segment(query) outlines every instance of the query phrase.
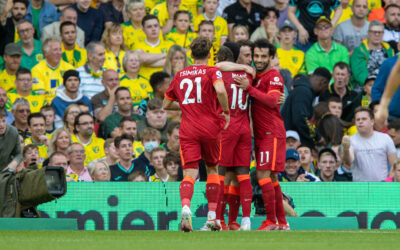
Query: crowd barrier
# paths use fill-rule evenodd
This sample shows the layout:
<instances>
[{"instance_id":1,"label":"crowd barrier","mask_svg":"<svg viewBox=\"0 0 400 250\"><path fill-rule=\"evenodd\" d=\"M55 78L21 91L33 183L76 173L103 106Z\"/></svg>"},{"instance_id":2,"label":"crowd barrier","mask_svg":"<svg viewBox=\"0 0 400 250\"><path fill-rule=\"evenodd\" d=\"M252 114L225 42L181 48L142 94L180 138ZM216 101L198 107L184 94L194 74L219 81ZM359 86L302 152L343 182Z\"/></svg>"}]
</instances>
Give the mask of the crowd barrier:
<instances>
[{"instance_id":1,"label":"crowd barrier","mask_svg":"<svg viewBox=\"0 0 400 250\"><path fill-rule=\"evenodd\" d=\"M77 218L79 229L84 230L177 230L180 218L180 211L181 207L178 182L165 183L129 182L94 183L86 182L68 183L67 194L60 199L38 206L43 218ZM296 213L300 216L315 217L346 217L353 216L357 218L359 228L379 229L391 229L400 228L400 183L347 183L339 182L321 183L281 183L283 192L288 193L294 200ZM191 206L193 217L205 217L207 212L207 201L205 195L205 183L196 183ZM251 214L254 215L254 207Z\"/></svg>"}]
</instances>

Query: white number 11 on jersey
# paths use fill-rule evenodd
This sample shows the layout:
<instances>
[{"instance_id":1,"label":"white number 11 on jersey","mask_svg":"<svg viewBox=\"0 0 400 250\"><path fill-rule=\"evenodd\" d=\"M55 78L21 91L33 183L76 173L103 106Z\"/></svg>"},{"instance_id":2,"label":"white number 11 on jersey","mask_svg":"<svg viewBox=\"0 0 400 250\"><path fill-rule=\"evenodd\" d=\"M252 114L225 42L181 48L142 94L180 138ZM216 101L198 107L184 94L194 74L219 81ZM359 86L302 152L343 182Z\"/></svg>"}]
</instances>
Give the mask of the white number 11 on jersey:
<instances>
[{"instance_id":1,"label":"white number 11 on jersey","mask_svg":"<svg viewBox=\"0 0 400 250\"><path fill-rule=\"evenodd\" d=\"M266 152L260 152L260 165L264 165L268 163L269 161L269 151L264 151Z\"/></svg>"}]
</instances>

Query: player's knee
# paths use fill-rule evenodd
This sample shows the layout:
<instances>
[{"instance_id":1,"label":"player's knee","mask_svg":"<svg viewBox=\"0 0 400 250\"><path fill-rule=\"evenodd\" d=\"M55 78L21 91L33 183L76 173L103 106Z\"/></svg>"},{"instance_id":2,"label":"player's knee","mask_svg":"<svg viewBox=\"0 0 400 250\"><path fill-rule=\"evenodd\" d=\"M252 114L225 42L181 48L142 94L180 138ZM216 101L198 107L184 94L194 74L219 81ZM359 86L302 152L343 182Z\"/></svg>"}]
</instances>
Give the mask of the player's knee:
<instances>
[{"instance_id":1,"label":"player's knee","mask_svg":"<svg viewBox=\"0 0 400 250\"><path fill-rule=\"evenodd\" d=\"M267 178L271 176L271 171L269 170L256 170L257 179L259 180L262 179Z\"/></svg>"},{"instance_id":2,"label":"player's knee","mask_svg":"<svg viewBox=\"0 0 400 250\"><path fill-rule=\"evenodd\" d=\"M207 175L216 174L218 174L218 169L216 165L212 166L211 166L206 163L207 167L206 166L207 171Z\"/></svg>"},{"instance_id":3,"label":"player's knee","mask_svg":"<svg viewBox=\"0 0 400 250\"><path fill-rule=\"evenodd\" d=\"M240 166L235 168L235 173L236 175L240 175L249 174L249 167L247 166Z\"/></svg>"}]
</instances>

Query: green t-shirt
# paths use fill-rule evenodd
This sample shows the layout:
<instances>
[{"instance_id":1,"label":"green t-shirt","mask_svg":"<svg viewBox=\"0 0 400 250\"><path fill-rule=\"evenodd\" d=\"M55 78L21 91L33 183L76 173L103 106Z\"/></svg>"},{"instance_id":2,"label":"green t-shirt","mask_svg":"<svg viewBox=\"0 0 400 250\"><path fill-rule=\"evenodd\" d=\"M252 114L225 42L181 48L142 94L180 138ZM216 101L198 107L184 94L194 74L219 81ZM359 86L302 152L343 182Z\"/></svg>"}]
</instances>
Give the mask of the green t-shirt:
<instances>
[{"instance_id":1,"label":"green t-shirt","mask_svg":"<svg viewBox=\"0 0 400 250\"><path fill-rule=\"evenodd\" d=\"M36 33L38 37L38 39L40 39L40 35L39 22L39 18L41 10L41 8L37 9L32 8L32 17L33 25L36 31Z\"/></svg>"},{"instance_id":2,"label":"green t-shirt","mask_svg":"<svg viewBox=\"0 0 400 250\"><path fill-rule=\"evenodd\" d=\"M4 57L0 56L0 70L1 72L4 68L5 67L3 58Z\"/></svg>"},{"instance_id":3,"label":"green t-shirt","mask_svg":"<svg viewBox=\"0 0 400 250\"><path fill-rule=\"evenodd\" d=\"M21 46L22 51L23 55L21 59L21 63L20 66L21 68L25 68L30 70L37 64L42 60L44 59L44 58L41 47L42 47L42 43L38 40L34 39L34 49L31 54L32 55L28 55ZM21 41L20 41L16 43L20 45L21 45Z\"/></svg>"}]
</instances>

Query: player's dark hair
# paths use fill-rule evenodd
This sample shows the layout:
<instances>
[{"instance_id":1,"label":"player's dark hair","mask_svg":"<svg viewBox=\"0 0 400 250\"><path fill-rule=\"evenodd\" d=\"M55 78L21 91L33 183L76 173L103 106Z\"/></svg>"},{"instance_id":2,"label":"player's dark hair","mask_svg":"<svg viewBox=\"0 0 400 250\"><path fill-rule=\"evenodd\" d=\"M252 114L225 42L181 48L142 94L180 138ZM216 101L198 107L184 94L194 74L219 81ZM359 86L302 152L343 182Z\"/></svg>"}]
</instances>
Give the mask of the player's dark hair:
<instances>
[{"instance_id":1,"label":"player's dark hair","mask_svg":"<svg viewBox=\"0 0 400 250\"><path fill-rule=\"evenodd\" d=\"M125 116L120 120L119 127L122 128L124 124L124 123L128 121L131 122L135 122L136 124L136 121L133 117Z\"/></svg>"},{"instance_id":2,"label":"player's dark hair","mask_svg":"<svg viewBox=\"0 0 400 250\"><path fill-rule=\"evenodd\" d=\"M46 119L45 117L42 113L38 112L34 113L31 113L28 117L28 121L27 119L28 125L29 127L31 124L31 120L34 118L43 118L43 119L46 123Z\"/></svg>"},{"instance_id":3,"label":"player's dark hair","mask_svg":"<svg viewBox=\"0 0 400 250\"><path fill-rule=\"evenodd\" d=\"M18 79L19 75L24 74L30 74L31 76L31 71L29 69L23 68L19 68L16 73L16 79L17 77Z\"/></svg>"},{"instance_id":4,"label":"player's dark hair","mask_svg":"<svg viewBox=\"0 0 400 250\"><path fill-rule=\"evenodd\" d=\"M123 140L128 140L132 142L132 144L134 140L133 136L126 134L122 134L121 136L117 136L114 140L114 144L116 148L119 148L120 145Z\"/></svg>"},{"instance_id":5,"label":"player's dark hair","mask_svg":"<svg viewBox=\"0 0 400 250\"><path fill-rule=\"evenodd\" d=\"M116 100L118 97L118 93L122 91L128 91L130 95L130 92L128 88L126 87L121 87L121 86L117 88L115 92L115 96Z\"/></svg>"},{"instance_id":6,"label":"player's dark hair","mask_svg":"<svg viewBox=\"0 0 400 250\"><path fill-rule=\"evenodd\" d=\"M335 64L333 68L333 70L338 67L338 68L344 70L342 69L346 69L349 74L350 74L351 69L350 68L349 64L348 64L344 62L339 62Z\"/></svg>"},{"instance_id":7,"label":"player's dark hair","mask_svg":"<svg viewBox=\"0 0 400 250\"><path fill-rule=\"evenodd\" d=\"M191 51L192 55L195 60L199 60L206 59L208 56L210 52L210 50L212 46L212 42L207 38L201 37L196 37L198 38L194 39L190 46Z\"/></svg>"},{"instance_id":8,"label":"player's dark hair","mask_svg":"<svg viewBox=\"0 0 400 250\"><path fill-rule=\"evenodd\" d=\"M262 10L260 15L261 19L262 20L268 16L269 16L270 11L271 12L274 12L278 20L279 18L279 11L276 9L272 7L267 7Z\"/></svg>"},{"instance_id":9,"label":"player's dark hair","mask_svg":"<svg viewBox=\"0 0 400 250\"><path fill-rule=\"evenodd\" d=\"M327 154L328 154L334 157L335 161L336 162L337 162L337 158L336 154L332 149L328 148L323 148L325 149L320 150L318 154L318 161L319 161L322 155Z\"/></svg>"},{"instance_id":10,"label":"player's dark hair","mask_svg":"<svg viewBox=\"0 0 400 250\"><path fill-rule=\"evenodd\" d=\"M149 81L151 86L154 92L155 90L156 92L157 87L163 83L165 79L166 78L170 78L170 75L167 73L163 71L159 71L152 74Z\"/></svg>"},{"instance_id":11,"label":"player's dark hair","mask_svg":"<svg viewBox=\"0 0 400 250\"><path fill-rule=\"evenodd\" d=\"M79 113L75 118L74 125L74 131L73 131L76 135L78 132L76 128L79 124L80 117L85 116L90 116L92 118L93 122L95 121L93 116L88 112L83 112Z\"/></svg>"},{"instance_id":12,"label":"player's dark hair","mask_svg":"<svg viewBox=\"0 0 400 250\"><path fill-rule=\"evenodd\" d=\"M27 9L29 5L29 1L27 0L13 0L13 4L20 3L24 4Z\"/></svg>"},{"instance_id":13,"label":"player's dark hair","mask_svg":"<svg viewBox=\"0 0 400 250\"><path fill-rule=\"evenodd\" d=\"M238 44L239 48L247 46L251 48L252 50L254 46L253 42L252 42L249 40L240 40L236 42Z\"/></svg>"},{"instance_id":14,"label":"player's dark hair","mask_svg":"<svg viewBox=\"0 0 400 250\"><path fill-rule=\"evenodd\" d=\"M66 21L61 23L59 29L61 35L62 32L64 27L69 26L73 26L76 30L76 25L73 23L69 21Z\"/></svg>"},{"instance_id":15,"label":"player's dark hair","mask_svg":"<svg viewBox=\"0 0 400 250\"><path fill-rule=\"evenodd\" d=\"M234 62L233 54L231 50L227 47L225 46L221 46L217 54L217 58L218 62L228 61L230 62Z\"/></svg>"},{"instance_id":16,"label":"player's dark hair","mask_svg":"<svg viewBox=\"0 0 400 250\"><path fill-rule=\"evenodd\" d=\"M362 112L367 112L369 115L370 119L374 119L374 114L372 110L373 109L367 108L369 107L360 106L356 108L354 112L354 117L355 117L357 113Z\"/></svg>"},{"instance_id":17,"label":"player's dark hair","mask_svg":"<svg viewBox=\"0 0 400 250\"><path fill-rule=\"evenodd\" d=\"M176 121L172 121L168 124L167 129L167 134L172 135L172 134L174 130L174 129L178 129L178 131L180 127L180 123Z\"/></svg>"},{"instance_id":18,"label":"player's dark hair","mask_svg":"<svg viewBox=\"0 0 400 250\"><path fill-rule=\"evenodd\" d=\"M259 39L254 42L254 46L252 52L253 56L254 54L254 50L255 48L264 49L268 49L270 58L271 57L275 57L276 55L276 47L272 44L266 39Z\"/></svg>"},{"instance_id":19,"label":"player's dark hair","mask_svg":"<svg viewBox=\"0 0 400 250\"><path fill-rule=\"evenodd\" d=\"M143 16L142 22L142 26L144 27L146 22L149 20L156 19L159 24L159 22L158 17L155 15L150 14L146 15L144 18Z\"/></svg>"},{"instance_id":20,"label":"player's dark hair","mask_svg":"<svg viewBox=\"0 0 400 250\"><path fill-rule=\"evenodd\" d=\"M396 131L400 130L400 119L398 119L390 121L388 125L388 129L395 129Z\"/></svg>"}]
</instances>

